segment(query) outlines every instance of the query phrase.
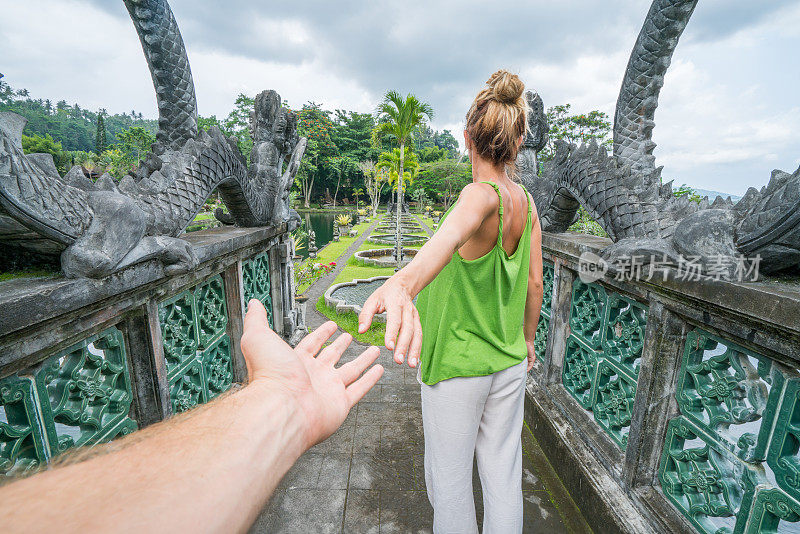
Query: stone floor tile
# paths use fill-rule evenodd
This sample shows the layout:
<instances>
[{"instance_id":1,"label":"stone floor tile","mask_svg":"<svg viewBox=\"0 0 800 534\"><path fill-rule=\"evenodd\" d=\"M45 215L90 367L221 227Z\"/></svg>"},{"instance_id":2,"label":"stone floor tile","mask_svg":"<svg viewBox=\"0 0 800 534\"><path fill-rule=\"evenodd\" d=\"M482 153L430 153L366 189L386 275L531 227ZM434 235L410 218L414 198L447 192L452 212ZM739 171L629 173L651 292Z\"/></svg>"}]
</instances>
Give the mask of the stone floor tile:
<instances>
[{"instance_id":1,"label":"stone floor tile","mask_svg":"<svg viewBox=\"0 0 800 534\"><path fill-rule=\"evenodd\" d=\"M286 489L278 492L273 496L267 507L263 510L250 530L251 533L288 534L332 534L341 532L342 527L346 494L346 490L328 490Z\"/></svg>"},{"instance_id":2,"label":"stone floor tile","mask_svg":"<svg viewBox=\"0 0 800 534\"><path fill-rule=\"evenodd\" d=\"M309 451L302 455L282 479L278 486L280 489L316 489L318 480L322 463L323 455Z\"/></svg>"},{"instance_id":3,"label":"stone floor tile","mask_svg":"<svg viewBox=\"0 0 800 534\"><path fill-rule=\"evenodd\" d=\"M311 448L309 452L326 454L334 452L343 453L348 453L352 452L354 434L355 432L355 425L351 419L350 423L341 427L332 435L324 441Z\"/></svg>"},{"instance_id":4,"label":"stone floor tile","mask_svg":"<svg viewBox=\"0 0 800 534\"><path fill-rule=\"evenodd\" d=\"M351 489L348 493L344 517L343 534L379 534L380 501L380 490L359 490Z\"/></svg>"},{"instance_id":5,"label":"stone floor tile","mask_svg":"<svg viewBox=\"0 0 800 534\"><path fill-rule=\"evenodd\" d=\"M333 453L327 454L322 458L317 486L317 489L347 489L350 470L352 453Z\"/></svg>"},{"instance_id":6,"label":"stone floor tile","mask_svg":"<svg viewBox=\"0 0 800 534\"><path fill-rule=\"evenodd\" d=\"M380 442L380 425L356 425L353 441L353 453L368 453L375 452L378 450Z\"/></svg>"},{"instance_id":7,"label":"stone floor tile","mask_svg":"<svg viewBox=\"0 0 800 534\"><path fill-rule=\"evenodd\" d=\"M369 454L353 453L349 488L354 489L406 490L411 490L414 486L413 455L407 450L392 452L381 451Z\"/></svg>"},{"instance_id":8,"label":"stone floor tile","mask_svg":"<svg viewBox=\"0 0 800 534\"><path fill-rule=\"evenodd\" d=\"M381 400L385 402L397 402L413 404L417 406L421 404L420 388L418 384L393 384L387 384L382 386L382 393Z\"/></svg>"},{"instance_id":9,"label":"stone floor tile","mask_svg":"<svg viewBox=\"0 0 800 534\"><path fill-rule=\"evenodd\" d=\"M380 534L409 533L419 534L432 533L432 525L433 511L429 503L426 492L422 491L382 491L380 495Z\"/></svg>"}]
</instances>

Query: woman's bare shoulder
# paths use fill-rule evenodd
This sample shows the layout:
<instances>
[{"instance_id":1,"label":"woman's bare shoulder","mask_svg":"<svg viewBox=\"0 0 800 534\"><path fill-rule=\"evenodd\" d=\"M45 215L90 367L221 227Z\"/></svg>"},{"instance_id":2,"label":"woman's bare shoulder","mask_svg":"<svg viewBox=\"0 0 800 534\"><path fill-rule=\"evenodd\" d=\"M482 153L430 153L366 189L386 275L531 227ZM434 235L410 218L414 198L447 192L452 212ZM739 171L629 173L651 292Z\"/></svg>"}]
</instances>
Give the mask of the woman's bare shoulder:
<instances>
[{"instance_id":1,"label":"woman's bare shoulder","mask_svg":"<svg viewBox=\"0 0 800 534\"><path fill-rule=\"evenodd\" d=\"M498 208L499 203L497 194L492 186L488 183L474 182L465 186L462 190L459 196L459 203L470 206L473 209L478 208L482 211L487 211Z\"/></svg>"}]
</instances>

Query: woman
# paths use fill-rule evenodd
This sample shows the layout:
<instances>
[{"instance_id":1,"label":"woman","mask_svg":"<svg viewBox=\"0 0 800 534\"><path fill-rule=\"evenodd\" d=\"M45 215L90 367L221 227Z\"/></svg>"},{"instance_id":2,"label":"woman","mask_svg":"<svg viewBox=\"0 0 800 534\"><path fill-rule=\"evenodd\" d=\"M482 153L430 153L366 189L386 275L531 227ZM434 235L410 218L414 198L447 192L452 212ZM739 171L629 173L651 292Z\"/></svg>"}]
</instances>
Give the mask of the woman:
<instances>
[{"instance_id":1,"label":"woman","mask_svg":"<svg viewBox=\"0 0 800 534\"><path fill-rule=\"evenodd\" d=\"M472 167L473 182L463 189L456 204L445 215L439 229L408 266L396 273L366 301L359 319L361 333L367 330L375 313L387 312L386 344L400 365L406 357L411 368L419 365L425 445L425 472L428 495L434 510L434 532L463 534L477 531L472 484L473 455L477 460L484 499L484 534L522 532L521 445L525 378L535 359L533 343L542 301L541 231L531 197L508 176L526 131L527 113L523 84L517 76L503 70L494 73L475 99L467 115L464 136Z\"/></svg>"}]
</instances>

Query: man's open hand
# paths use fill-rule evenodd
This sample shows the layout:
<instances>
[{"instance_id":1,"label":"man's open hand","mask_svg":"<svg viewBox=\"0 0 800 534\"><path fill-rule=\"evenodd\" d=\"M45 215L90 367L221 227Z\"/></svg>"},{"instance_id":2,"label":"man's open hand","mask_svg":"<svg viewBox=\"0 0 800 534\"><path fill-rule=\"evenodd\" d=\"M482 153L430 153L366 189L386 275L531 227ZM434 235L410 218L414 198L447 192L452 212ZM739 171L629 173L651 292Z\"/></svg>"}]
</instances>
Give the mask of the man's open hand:
<instances>
[{"instance_id":1,"label":"man's open hand","mask_svg":"<svg viewBox=\"0 0 800 534\"><path fill-rule=\"evenodd\" d=\"M352 335L344 333L322 350L323 345L337 330L336 323L330 320L308 335L293 349L269 328L266 311L260 301L254 299L249 302L241 342L241 347L247 364L250 384L259 383L287 393L299 406L307 421L306 446L309 447L327 438L342 424L350 410L375 384L384 372L382 366L376 365L360 376L377 358L380 351L374 346L368 348L352 361L335 368L342 354L352 341Z\"/></svg>"}]
</instances>

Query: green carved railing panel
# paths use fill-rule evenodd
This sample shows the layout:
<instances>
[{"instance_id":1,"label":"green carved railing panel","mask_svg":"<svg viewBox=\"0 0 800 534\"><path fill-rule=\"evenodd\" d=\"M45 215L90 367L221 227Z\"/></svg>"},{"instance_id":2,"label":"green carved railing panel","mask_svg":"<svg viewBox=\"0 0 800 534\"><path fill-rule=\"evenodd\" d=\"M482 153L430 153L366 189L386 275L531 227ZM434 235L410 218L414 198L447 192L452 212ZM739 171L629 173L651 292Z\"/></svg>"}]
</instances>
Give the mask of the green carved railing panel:
<instances>
[{"instance_id":1,"label":"green carved railing panel","mask_svg":"<svg viewBox=\"0 0 800 534\"><path fill-rule=\"evenodd\" d=\"M546 349L551 313L552 298L554 278L554 267L552 263L545 261L543 264L543 297L542 306L534 340L534 350L538 361L544 362L546 357Z\"/></svg>"},{"instance_id":2,"label":"green carved railing panel","mask_svg":"<svg viewBox=\"0 0 800 534\"><path fill-rule=\"evenodd\" d=\"M243 296L245 311L247 304L251 299L255 298L261 301L267 311L270 327L274 329L273 311L271 291L269 253L265 252L251 259L242 262Z\"/></svg>"},{"instance_id":3,"label":"green carved railing panel","mask_svg":"<svg viewBox=\"0 0 800 534\"><path fill-rule=\"evenodd\" d=\"M774 471L777 484L791 496L800 501L800 380L793 379L788 382L776 419L767 457L768 467Z\"/></svg>"},{"instance_id":4,"label":"green carved railing panel","mask_svg":"<svg viewBox=\"0 0 800 534\"><path fill-rule=\"evenodd\" d=\"M185 291L159 305L159 320L161 326L165 360L168 373L185 364L196 355L198 343L195 302L194 295L189 291Z\"/></svg>"},{"instance_id":5,"label":"green carved railing panel","mask_svg":"<svg viewBox=\"0 0 800 534\"><path fill-rule=\"evenodd\" d=\"M747 521L738 522L734 534L778 533L800 531L800 503L790 498L781 490L760 486L755 491L754 499L745 498L742 508L751 510Z\"/></svg>"},{"instance_id":6,"label":"green carved railing panel","mask_svg":"<svg viewBox=\"0 0 800 534\"><path fill-rule=\"evenodd\" d=\"M704 436L703 432L683 416L670 420L659 470L659 479L666 496L694 525L702 533L733 533L746 494L753 491L756 485L765 482L763 472L744 462L725 448Z\"/></svg>"},{"instance_id":7,"label":"green carved railing panel","mask_svg":"<svg viewBox=\"0 0 800 534\"><path fill-rule=\"evenodd\" d=\"M604 357L614 361L634 376L638 375L643 347L646 323L647 308L635 301L614 293L609 293L607 301L607 316L604 321L604 331L602 340Z\"/></svg>"},{"instance_id":8,"label":"green carved railing panel","mask_svg":"<svg viewBox=\"0 0 800 534\"><path fill-rule=\"evenodd\" d=\"M543 363L546 356L546 348L549 325L549 317L542 312L540 315L534 340L534 350L537 360Z\"/></svg>"},{"instance_id":9,"label":"green carved railing panel","mask_svg":"<svg viewBox=\"0 0 800 534\"><path fill-rule=\"evenodd\" d=\"M621 448L625 449L628 441L628 432L631 422L633 406L636 390L636 381L610 360L604 359L598 363L596 397L592 408L595 419L598 423L614 440Z\"/></svg>"},{"instance_id":10,"label":"green carved railing panel","mask_svg":"<svg viewBox=\"0 0 800 534\"><path fill-rule=\"evenodd\" d=\"M228 321L223 282L221 276L216 276L200 286L196 291L196 300L198 323L198 350L205 350L225 333Z\"/></svg>"},{"instance_id":11,"label":"green carved railing panel","mask_svg":"<svg viewBox=\"0 0 800 534\"><path fill-rule=\"evenodd\" d=\"M700 330L695 330L687 335L676 393L676 397L681 413L691 419L745 461L764 461L771 425L762 425L762 419L772 420L780 399L785 377L769 359Z\"/></svg>"},{"instance_id":12,"label":"green carved railing panel","mask_svg":"<svg viewBox=\"0 0 800 534\"><path fill-rule=\"evenodd\" d=\"M125 346L121 332L112 327L48 358L29 376L13 376L0 380L0 474L15 474L24 472L75 446L93 445L132 432L139 427L129 416L133 399Z\"/></svg>"},{"instance_id":13,"label":"green carved railing panel","mask_svg":"<svg viewBox=\"0 0 800 534\"><path fill-rule=\"evenodd\" d=\"M590 348L584 346L577 338L570 336L567 342L562 378L563 385L576 400L586 409L590 409L594 400L595 386L595 377L597 372L598 354Z\"/></svg>"},{"instance_id":14,"label":"green carved railing panel","mask_svg":"<svg viewBox=\"0 0 800 534\"><path fill-rule=\"evenodd\" d=\"M549 318L551 315L554 280L554 266L551 262L543 261L543 292L542 313L546 314Z\"/></svg>"},{"instance_id":15,"label":"green carved railing panel","mask_svg":"<svg viewBox=\"0 0 800 534\"><path fill-rule=\"evenodd\" d=\"M136 424L128 417L133 399L122 334L117 329L111 329L101 334L90 338L46 360L35 378L43 415L52 453L57 454L75 446L89 445L108 440L119 434L127 434L136 429Z\"/></svg>"},{"instance_id":16,"label":"green carved railing panel","mask_svg":"<svg viewBox=\"0 0 800 534\"><path fill-rule=\"evenodd\" d=\"M570 335L566 344L562 377L562 383L569 393L586 409L592 411L596 422L622 449L626 449L642 353L647 317L647 307L633 300L606 289L597 284L587 284L578 279L573 284L570 318Z\"/></svg>"},{"instance_id":17,"label":"green carved railing panel","mask_svg":"<svg viewBox=\"0 0 800 534\"><path fill-rule=\"evenodd\" d=\"M219 340L206 351L203 356L203 370L205 378L207 397L209 401L230 388L233 380L230 343L227 336L222 336Z\"/></svg>"},{"instance_id":18,"label":"green carved railing panel","mask_svg":"<svg viewBox=\"0 0 800 534\"><path fill-rule=\"evenodd\" d=\"M208 401L203 384L202 362L197 359L191 359L185 367L181 369L169 378L170 390L170 397L172 405L173 413L180 413L188 410Z\"/></svg>"},{"instance_id":19,"label":"green carved railing panel","mask_svg":"<svg viewBox=\"0 0 800 534\"><path fill-rule=\"evenodd\" d=\"M700 329L695 329L687 335L676 391L676 398L681 415L670 422L659 472L662 488L669 499L703 533L800 532L800 376L769 358ZM700 493L703 484L709 489Z\"/></svg>"},{"instance_id":20,"label":"green carved railing panel","mask_svg":"<svg viewBox=\"0 0 800 534\"><path fill-rule=\"evenodd\" d=\"M577 279L573 284L570 317L570 326L571 334L577 337L588 347L594 350L601 350L604 321L605 320L607 295L604 288L595 284L586 284Z\"/></svg>"},{"instance_id":21,"label":"green carved railing panel","mask_svg":"<svg viewBox=\"0 0 800 534\"><path fill-rule=\"evenodd\" d=\"M0 382L0 474L9 475L21 474L36 467L41 463L46 461L45 447L38 421L38 411L35 403L33 391L33 383L31 379L11 377Z\"/></svg>"},{"instance_id":22,"label":"green carved railing panel","mask_svg":"<svg viewBox=\"0 0 800 534\"><path fill-rule=\"evenodd\" d=\"M228 321L225 292L222 278L218 275L197 286L159 304L159 312L172 408L174 413L179 413L209 401L230 388L233 378L230 341L226 332Z\"/></svg>"}]
</instances>

